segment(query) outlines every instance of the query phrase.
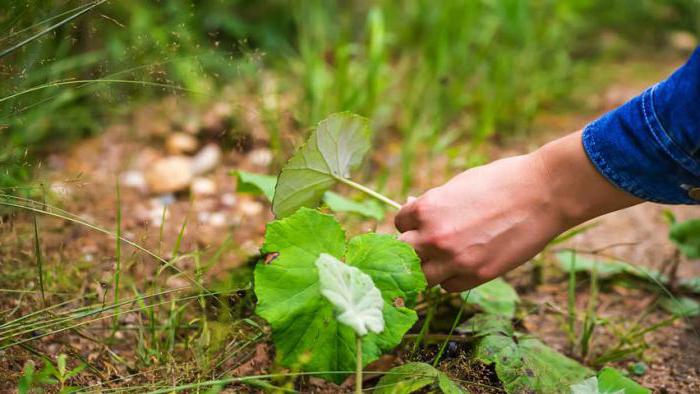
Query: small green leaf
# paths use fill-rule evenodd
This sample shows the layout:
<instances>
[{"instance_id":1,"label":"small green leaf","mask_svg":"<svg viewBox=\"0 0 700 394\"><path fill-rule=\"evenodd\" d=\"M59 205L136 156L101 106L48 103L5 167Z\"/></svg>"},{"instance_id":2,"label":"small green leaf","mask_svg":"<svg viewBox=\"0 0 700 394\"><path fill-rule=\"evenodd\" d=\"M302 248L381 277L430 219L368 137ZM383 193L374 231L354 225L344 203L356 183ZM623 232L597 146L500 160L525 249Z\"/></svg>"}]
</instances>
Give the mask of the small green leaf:
<instances>
[{"instance_id":1,"label":"small green leaf","mask_svg":"<svg viewBox=\"0 0 700 394\"><path fill-rule=\"evenodd\" d=\"M406 306L410 307L418 292L425 288L425 279L420 269L420 261L410 246L388 235L365 234L355 238L346 244L345 235L341 227L333 217L304 207L289 217L268 223L262 252L276 256L267 263L258 263L254 272L255 290L258 300L256 312L270 324L278 362L284 366L298 368L306 371L319 372L319 376L340 383L347 374L330 373L334 371L351 371L355 369L355 332L348 326L339 323L334 316L334 306L322 296L318 270L315 263L319 256L324 253L345 261L371 277L375 285L381 292L384 303L383 309L384 329L380 334L370 332L362 338L363 364L367 364L399 344L404 334L410 329L417 319L415 311L394 304L395 298L404 298Z\"/></svg>"},{"instance_id":2,"label":"small green leaf","mask_svg":"<svg viewBox=\"0 0 700 394\"><path fill-rule=\"evenodd\" d=\"M237 192L242 193L249 193L259 195L264 195L270 202L273 199L275 191L275 186L277 181L276 177L268 175L252 173L239 170L235 171L237 178Z\"/></svg>"},{"instance_id":3,"label":"small green leaf","mask_svg":"<svg viewBox=\"0 0 700 394\"><path fill-rule=\"evenodd\" d=\"M692 317L700 315L700 303L691 298L687 297L675 298L665 297L660 300L661 307L670 313L677 316L684 317Z\"/></svg>"},{"instance_id":4,"label":"small green leaf","mask_svg":"<svg viewBox=\"0 0 700 394\"><path fill-rule=\"evenodd\" d=\"M351 327L360 336L364 336L370 331L376 333L381 333L385 327L382 312L384 302L380 292L372 281L371 277L356 268L343 263L334 257L322 252L316 261L316 266L318 270L321 294L332 303L337 312L336 316L339 322Z\"/></svg>"},{"instance_id":5,"label":"small green leaf","mask_svg":"<svg viewBox=\"0 0 700 394\"><path fill-rule=\"evenodd\" d=\"M358 214L370 218L380 221L384 219L384 210L381 204L374 199L361 201L362 202L351 200L331 191L327 191L324 195L323 200L328 207L335 212L346 212Z\"/></svg>"},{"instance_id":6,"label":"small green leaf","mask_svg":"<svg viewBox=\"0 0 700 394\"><path fill-rule=\"evenodd\" d=\"M567 273L574 269L575 272L591 272L595 269L599 278L604 279L610 278L617 275L627 274L637 278L653 282L665 282L669 279L657 271L642 267L637 266L621 261L599 257L591 258L584 254L569 250L564 250L555 254L562 270Z\"/></svg>"},{"instance_id":7,"label":"small green leaf","mask_svg":"<svg viewBox=\"0 0 700 394\"><path fill-rule=\"evenodd\" d=\"M387 372L378 382L375 389L374 394L409 394L417 391L432 385L437 385L443 394L456 394L467 393L464 389L454 382L445 374L430 365L425 363L413 362L396 367Z\"/></svg>"},{"instance_id":8,"label":"small green leaf","mask_svg":"<svg viewBox=\"0 0 700 394\"><path fill-rule=\"evenodd\" d=\"M317 128L310 135L305 145L300 148L283 168L278 179L273 200L273 211L277 217L282 218L289 216L301 207L317 207L325 192L339 180L348 178L350 171L358 166L369 149L371 136L367 119L350 113L338 113L332 115L320 122Z\"/></svg>"},{"instance_id":9,"label":"small green leaf","mask_svg":"<svg viewBox=\"0 0 700 394\"><path fill-rule=\"evenodd\" d=\"M478 305L484 312L494 314L500 314L511 318L515 315L516 306L519 301L518 295L513 287L501 278L497 278L475 288L470 291L463 292L461 295L463 300L470 304Z\"/></svg>"},{"instance_id":10,"label":"small green leaf","mask_svg":"<svg viewBox=\"0 0 700 394\"><path fill-rule=\"evenodd\" d=\"M633 380L627 377L621 372L615 368L605 367L598 374L598 386L600 391L604 393L619 391L621 391L625 394L648 394L652 391L640 385Z\"/></svg>"},{"instance_id":11,"label":"small green leaf","mask_svg":"<svg viewBox=\"0 0 700 394\"><path fill-rule=\"evenodd\" d=\"M571 386L571 394L648 394L652 391L643 387L634 381L626 377L619 371L613 368L605 367L595 376L591 377Z\"/></svg>"},{"instance_id":12,"label":"small green leaf","mask_svg":"<svg viewBox=\"0 0 700 394\"><path fill-rule=\"evenodd\" d=\"M482 314L472 326L478 329L477 333L478 339L475 345L474 358L489 364L495 364L496 373L508 393L536 392L549 393L566 393L570 385L580 381L593 374L591 370L550 348L532 336L518 334L508 335L513 330L505 316Z\"/></svg>"},{"instance_id":13,"label":"small green leaf","mask_svg":"<svg viewBox=\"0 0 700 394\"><path fill-rule=\"evenodd\" d=\"M670 228L669 237L677 246L680 251L687 257L693 259L700 258L700 219L694 219L685 221L673 223Z\"/></svg>"}]
</instances>

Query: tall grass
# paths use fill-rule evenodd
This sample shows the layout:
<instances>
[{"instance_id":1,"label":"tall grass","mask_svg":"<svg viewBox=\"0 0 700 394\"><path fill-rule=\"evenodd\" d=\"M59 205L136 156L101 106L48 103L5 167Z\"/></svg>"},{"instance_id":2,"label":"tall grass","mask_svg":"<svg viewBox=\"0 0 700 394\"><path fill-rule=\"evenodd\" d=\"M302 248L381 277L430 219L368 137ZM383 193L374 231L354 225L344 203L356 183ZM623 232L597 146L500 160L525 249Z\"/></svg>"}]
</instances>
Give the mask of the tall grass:
<instances>
[{"instance_id":1,"label":"tall grass","mask_svg":"<svg viewBox=\"0 0 700 394\"><path fill-rule=\"evenodd\" d=\"M207 92L211 95L192 95L195 102L215 97L218 85L249 81L262 87L260 66L278 78L277 90L290 91L302 101L293 110L298 124L311 125L331 111L352 110L373 118L377 130L394 132L403 139L402 157L403 191L411 185L410 165L418 151L443 154L459 139L468 139L474 146L497 133L505 135L525 132L538 110L555 102L569 91L572 72L584 54L587 59L605 48L600 37L614 32L636 46L664 44L665 33L674 30L697 31L700 24L699 4L694 0L605 2L601 0L528 1L512 0L391 1L283 0L212 2L177 0L164 2L127 0L100 4L76 0L53 0L11 4L0 17L0 53L22 44L0 62L0 87L5 98L41 85L51 86L3 102L0 111L1 138L7 140L0 156L5 171L0 176L0 186L14 186L29 175L24 155L40 157L44 148L95 132L110 116L119 115L142 100L173 93L171 89L145 89L139 84L92 85L82 89L54 84L61 81L101 79L118 72L120 79L183 87L184 91ZM280 114L265 113L273 146L282 147L275 121ZM263 61L236 62L256 52ZM59 22L81 12L86 12L53 29ZM466 154L462 149L451 154Z\"/></svg>"}]
</instances>

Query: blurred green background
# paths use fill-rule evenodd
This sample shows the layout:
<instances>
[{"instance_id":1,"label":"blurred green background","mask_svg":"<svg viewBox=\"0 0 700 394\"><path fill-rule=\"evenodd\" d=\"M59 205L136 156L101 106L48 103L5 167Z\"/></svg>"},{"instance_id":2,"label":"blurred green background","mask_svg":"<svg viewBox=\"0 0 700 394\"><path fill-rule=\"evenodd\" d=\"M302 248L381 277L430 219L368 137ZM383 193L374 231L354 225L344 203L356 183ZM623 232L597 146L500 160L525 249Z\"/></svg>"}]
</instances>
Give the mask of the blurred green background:
<instances>
[{"instance_id":1,"label":"blurred green background","mask_svg":"<svg viewBox=\"0 0 700 394\"><path fill-rule=\"evenodd\" d=\"M0 59L0 166L0 187L10 187L26 182L37 159L93 133L142 104L173 93L196 104L216 101L226 85L244 86L250 97L257 97L273 133L280 116L276 104L265 98L286 95L296 98L291 113L300 133L332 111L350 110L371 118L380 138L399 138L405 177L418 146L426 146L436 154L443 154L459 139L475 147L489 138L527 133L534 115L543 109L571 105L568 98L577 85L586 84L585 71L592 63L621 59L627 56L650 56L666 50L673 35L696 36L700 28L700 0L563 0L343 1L321 0L218 0L106 1L62 25L63 21L93 6L94 2L58 0L15 1L0 0L0 52L17 47ZM271 146L282 149L281 136L271 135Z\"/></svg>"}]
</instances>

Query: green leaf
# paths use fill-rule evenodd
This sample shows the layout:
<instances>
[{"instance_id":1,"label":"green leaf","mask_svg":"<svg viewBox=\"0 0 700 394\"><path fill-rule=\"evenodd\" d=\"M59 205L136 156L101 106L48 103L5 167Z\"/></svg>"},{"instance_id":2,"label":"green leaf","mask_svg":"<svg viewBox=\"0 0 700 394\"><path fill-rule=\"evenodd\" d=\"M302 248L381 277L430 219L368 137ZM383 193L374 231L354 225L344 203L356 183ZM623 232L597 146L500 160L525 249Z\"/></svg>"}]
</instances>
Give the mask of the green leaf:
<instances>
[{"instance_id":1,"label":"green leaf","mask_svg":"<svg viewBox=\"0 0 700 394\"><path fill-rule=\"evenodd\" d=\"M443 394L454 394L467 393L463 388L454 382L445 374L428 364L417 362L409 363L393 368L382 377L377 384L374 394L409 394L417 391L432 385L437 385Z\"/></svg>"},{"instance_id":2,"label":"green leaf","mask_svg":"<svg viewBox=\"0 0 700 394\"><path fill-rule=\"evenodd\" d=\"M643 387L634 381L628 378L619 371L613 368L606 367L601 370L597 376L591 377L571 386L571 394L648 394L652 391Z\"/></svg>"},{"instance_id":3,"label":"green leaf","mask_svg":"<svg viewBox=\"0 0 700 394\"><path fill-rule=\"evenodd\" d=\"M269 175L259 174L239 170L235 171L237 178L237 192L242 193L249 193L259 195L264 195L269 201L273 200L277 178Z\"/></svg>"},{"instance_id":4,"label":"green leaf","mask_svg":"<svg viewBox=\"0 0 700 394\"><path fill-rule=\"evenodd\" d=\"M690 292L696 293L700 293L700 277L693 277L691 278L683 279L679 284L682 288Z\"/></svg>"},{"instance_id":5,"label":"green leaf","mask_svg":"<svg viewBox=\"0 0 700 394\"><path fill-rule=\"evenodd\" d=\"M329 208L335 212L346 212L358 214L370 218L380 221L384 219L384 210L381 204L373 199L359 202L344 197L336 193L327 190L323 197L323 201Z\"/></svg>"},{"instance_id":6,"label":"green leaf","mask_svg":"<svg viewBox=\"0 0 700 394\"><path fill-rule=\"evenodd\" d=\"M700 303L691 298L687 297L675 298L665 297L660 300L660 304L662 308L676 316L685 317L692 317L700 315Z\"/></svg>"},{"instance_id":7,"label":"green leaf","mask_svg":"<svg viewBox=\"0 0 700 394\"><path fill-rule=\"evenodd\" d=\"M315 260L319 275L321 294L332 303L337 312L336 318L340 322L352 328L360 336L365 336L369 331L380 334L384 328L384 323L382 311L384 304L380 291L374 284L370 276L356 268L343 263L334 257L323 253Z\"/></svg>"},{"instance_id":8,"label":"green leaf","mask_svg":"<svg viewBox=\"0 0 700 394\"><path fill-rule=\"evenodd\" d=\"M478 305L484 312L494 314L500 314L511 318L515 315L516 306L519 301L518 295L513 287L501 278L497 278L475 288L470 291L463 292L461 295L463 300L468 303Z\"/></svg>"},{"instance_id":9,"label":"green leaf","mask_svg":"<svg viewBox=\"0 0 700 394\"><path fill-rule=\"evenodd\" d=\"M326 191L323 196L324 203L334 212L344 212L356 214L379 221L384 219L385 212L383 206L378 201L371 199L360 201L356 201L349 199L331 191ZM234 172L237 177L237 192L265 196L271 203L273 200L277 181L277 177L263 174L258 174L239 170Z\"/></svg>"},{"instance_id":10,"label":"green leaf","mask_svg":"<svg viewBox=\"0 0 700 394\"><path fill-rule=\"evenodd\" d=\"M625 394L648 394L652 391L640 385L633 380L627 377L621 372L615 368L605 367L598 374L598 387L600 391L606 393L620 390Z\"/></svg>"},{"instance_id":11,"label":"green leaf","mask_svg":"<svg viewBox=\"0 0 700 394\"><path fill-rule=\"evenodd\" d=\"M300 148L283 168L278 179L273 200L273 211L278 218L283 218L292 214L301 207L317 207L326 191L338 181L349 177L350 170L358 166L369 149L371 137L367 119L350 113L339 113L331 115L320 123L317 128L312 132L305 145Z\"/></svg>"},{"instance_id":12,"label":"green leaf","mask_svg":"<svg viewBox=\"0 0 700 394\"><path fill-rule=\"evenodd\" d=\"M318 270L315 263L322 252L342 260L369 275L377 288L381 291L384 302L383 313L386 328L380 334L370 333L362 338L363 364L367 364L399 344L403 336L417 320L416 312L407 308L394 306L394 298L402 297L410 308L418 292L425 288L425 279L420 269L420 262L412 248L389 235L365 234L355 238L346 244L345 235L341 227L333 217L303 207L290 217L268 223L262 252L276 257L256 266L254 276L258 304L256 312L270 324L278 362L285 366L318 373L320 377L340 383L348 374L332 371L353 371L355 367L355 333L352 328L338 322L334 316L334 307L321 293Z\"/></svg>"},{"instance_id":13,"label":"green leaf","mask_svg":"<svg viewBox=\"0 0 700 394\"><path fill-rule=\"evenodd\" d=\"M637 278L653 282L657 282L665 283L669 279L657 271L643 267L635 266L631 264L621 261L600 257L591 258L584 254L569 250L564 250L555 254L562 270L568 273L573 269L576 272L591 272L595 269L599 278L603 279L607 279L617 275L627 274Z\"/></svg>"},{"instance_id":14,"label":"green leaf","mask_svg":"<svg viewBox=\"0 0 700 394\"><path fill-rule=\"evenodd\" d=\"M508 335L512 328L505 325L507 320L504 316L482 314L474 326L483 330L477 333L478 339L475 345L474 358L489 364L495 364L496 373L508 393L536 392L549 393L567 393L569 386L593 374L590 369L550 348L532 336L516 334Z\"/></svg>"},{"instance_id":15,"label":"green leaf","mask_svg":"<svg viewBox=\"0 0 700 394\"><path fill-rule=\"evenodd\" d=\"M680 251L686 256L693 259L700 258L700 219L694 219L686 221L673 223L670 228L669 237L677 246Z\"/></svg>"}]
</instances>

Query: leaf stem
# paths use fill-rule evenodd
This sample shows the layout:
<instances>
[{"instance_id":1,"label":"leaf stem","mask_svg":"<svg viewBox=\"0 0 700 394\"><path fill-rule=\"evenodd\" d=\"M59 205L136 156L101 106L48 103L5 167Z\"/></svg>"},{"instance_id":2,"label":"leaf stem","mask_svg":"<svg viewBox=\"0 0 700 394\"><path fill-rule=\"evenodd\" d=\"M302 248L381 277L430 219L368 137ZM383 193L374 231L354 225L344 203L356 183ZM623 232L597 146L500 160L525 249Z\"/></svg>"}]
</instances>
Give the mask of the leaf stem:
<instances>
[{"instance_id":1,"label":"leaf stem","mask_svg":"<svg viewBox=\"0 0 700 394\"><path fill-rule=\"evenodd\" d=\"M339 177L335 177L338 181L363 192L377 199L378 200L399 210L401 209L402 205L395 201L375 191L353 181L349 179L337 176Z\"/></svg>"},{"instance_id":2,"label":"leaf stem","mask_svg":"<svg viewBox=\"0 0 700 394\"><path fill-rule=\"evenodd\" d=\"M356 394L362 394L362 374L363 370L362 359L362 339L360 335L356 335L356 349L357 353L356 358L356 379L355 390Z\"/></svg>"}]
</instances>

